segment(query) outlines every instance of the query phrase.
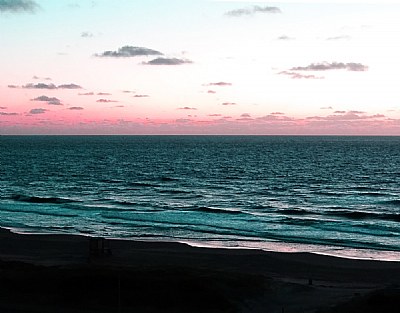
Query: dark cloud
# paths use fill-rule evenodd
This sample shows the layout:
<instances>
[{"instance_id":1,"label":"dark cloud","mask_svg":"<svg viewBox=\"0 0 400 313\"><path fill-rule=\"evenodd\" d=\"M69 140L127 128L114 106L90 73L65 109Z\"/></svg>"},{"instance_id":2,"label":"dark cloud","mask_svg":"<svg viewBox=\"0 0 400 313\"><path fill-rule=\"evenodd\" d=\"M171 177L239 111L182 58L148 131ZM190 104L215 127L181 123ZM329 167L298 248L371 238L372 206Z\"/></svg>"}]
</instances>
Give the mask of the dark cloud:
<instances>
[{"instance_id":1,"label":"dark cloud","mask_svg":"<svg viewBox=\"0 0 400 313\"><path fill-rule=\"evenodd\" d=\"M170 58L165 58L159 57L148 62L144 62L141 64L150 65L178 65L194 63L191 61L186 59Z\"/></svg>"},{"instance_id":2,"label":"dark cloud","mask_svg":"<svg viewBox=\"0 0 400 313\"><path fill-rule=\"evenodd\" d=\"M28 112L31 114L42 114L46 112L48 110L41 108L34 108L36 109L32 109Z\"/></svg>"},{"instance_id":3,"label":"dark cloud","mask_svg":"<svg viewBox=\"0 0 400 313\"><path fill-rule=\"evenodd\" d=\"M224 82L214 82L216 83L211 83L204 85L207 86L232 86L232 83Z\"/></svg>"},{"instance_id":4,"label":"dark cloud","mask_svg":"<svg viewBox=\"0 0 400 313\"><path fill-rule=\"evenodd\" d=\"M4 110L8 108L6 107L0 107L0 109Z\"/></svg>"},{"instance_id":5,"label":"dark cloud","mask_svg":"<svg viewBox=\"0 0 400 313\"><path fill-rule=\"evenodd\" d=\"M17 113L13 113L15 112L11 113L5 112L0 112L0 116L13 116L20 115Z\"/></svg>"},{"instance_id":6,"label":"dark cloud","mask_svg":"<svg viewBox=\"0 0 400 313\"><path fill-rule=\"evenodd\" d=\"M192 107L188 107L186 106L184 107L178 108L178 110L197 110L197 108Z\"/></svg>"},{"instance_id":7,"label":"dark cloud","mask_svg":"<svg viewBox=\"0 0 400 313\"><path fill-rule=\"evenodd\" d=\"M350 71L367 71L369 67L360 63L356 63L350 62L352 63L334 62L330 63L328 62L324 62L322 63L313 63L307 66L303 67L294 67L289 70L294 71L320 71L333 70L337 70L344 69Z\"/></svg>"},{"instance_id":8,"label":"dark cloud","mask_svg":"<svg viewBox=\"0 0 400 313\"><path fill-rule=\"evenodd\" d=\"M97 95L104 95L102 96L107 95L111 95L111 93L102 92L98 92L100 93L97 93Z\"/></svg>"},{"instance_id":9,"label":"dark cloud","mask_svg":"<svg viewBox=\"0 0 400 313\"><path fill-rule=\"evenodd\" d=\"M51 83L51 84L40 83L36 84L35 84L30 83L23 86L22 87L22 88L31 89L57 89L57 86Z\"/></svg>"},{"instance_id":10,"label":"dark cloud","mask_svg":"<svg viewBox=\"0 0 400 313\"><path fill-rule=\"evenodd\" d=\"M39 7L39 6L35 1L29 0L0 0L0 12L21 13L27 12L30 13L34 13Z\"/></svg>"},{"instance_id":11,"label":"dark cloud","mask_svg":"<svg viewBox=\"0 0 400 313\"><path fill-rule=\"evenodd\" d=\"M90 38L94 36L93 33L86 31L81 33L81 37L86 38Z\"/></svg>"},{"instance_id":12,"label":"dark cloud","mask_svg":"<svg viewBox=\"0 0 400 313\"><path fill-rule=\"evenodd\" d=\"M81 89L83 88L79 85L73 83L67 84L63 84L56 86L55 84L49 83L51 84L42 83L32 84L34 83L29 83L20 87L27 89L51 89L49 90L58 89ZM8 85L9 88L19 88L19 86L13 85Z\"/></svg>"},{"instance_id":13,"label":"dark cloud","mask_svg":"<svg viewBox=\"0 0 400 313\"><path fill-rule=\"evenodd\" d=\"M161 52L154 50L142 47L127 46L123 46L116 51L106 51L100 54L95 54L95 56L100 57L108 57L121 58L141 56L162 55L163 55Z\"/></svg>"},{"instance_id":14,"label":"dark cloud","mask_svg":"<svg viewBox=\"0 0 400 313\"><path fill-rule=\"evenodd\" d=\"M39 77L35 75L31 78L37 80L51 80L51 78L49 77Z\"/></svg>"},{"instance_id":15,"label":"dark cloud","mask_svg":"<svg viewBox=\"0 0 400 313\"><path fill-rule=\"evenodd\" d=\"M71 110L84 110L84 108L82 107L71 107L67 109Z\"/></svg>"},{"instance_id":16,"label":"dark cloud","mask_svg":"<svg viewBox=\"0 0 400 313\"><path fill-rule=\"evenodd\" d=\"M272 14L277 13L282 13L280 9L278 7L268 6L262 6L264 7L258 6L251 6L253 7L239 9L226 12L225 15L232 17L250 16L255 14L258 13L268 13Z\"/></svg>"},{"instance_id":17,"label":"dark cloud","mask_svg":"<svg viewBox=\"0 0 400 313\"><path fill-rule=\"evenodd\" d=\"M223 115L219 114L210 114L207 116L214 117L219 117Z\"/></svg>"},{"instance_id":18,"label":"dark cloud","mask_svg":"<svg viewBox=\"0 0 400 313\"><path fill-rule=\"evenodd\" d=\"M236 105L236 103L230 102L225 102L223 103L222 104L222 105L227 106Z\"/></svg>"},{"instance_id":19,"label":"dark cloud","mask_svg":"<svg viewBox=\"0 0 400 313\"><path fill-rule=\"evenodd\" d=\"M323 116L324 117L318 116L308 117L307 120L328 121L349 121L368 120L373 120L385 118L385 115L380 114L370 115L366 115L366 113L362 111L358 111L352 110L354 111L335 111L333 115Z\"/></svg>"},{"instance_id":20,"label":"dark cloud","mask_svg":"<svg viewBox=\"0 0 400 313\"><path fill-rule=\"evenodd\" d=\"M62 105L61 101L58 98L54 97L48 97L44 95L37 97L33 99L30 100L33 101L39 101L46 102L51 105Z\"/></svg>"},{"instance_id":21,"label":"dark cloud","mask_svg":"<svg viewBox=\"0 0 400 313\"><path fill-rule=\"evenodd\" d=\"M119 101L107 99L100 99L95 102L104 103L112 103L117 102Z\"/></svg>"},{"instance_id":22,"label":"dark cloud","mask_svg":"<svg viewBox=\"0 0 400 313\"><path fill-rule=\"evenodd\" d=\"M306 75L294 72L288 71L284 71L277 73L281 75L286 75L291 77L293 79L324 79L324 77L312 75Z\"/></svg>"},{"instance_id":23,"label":"dark cloud","mask_svg":"<svg viewBox=\"0 0 400 313\"><path fill-rule=\"evenodd\" d=\"M266 122L284 121L289 122L287 121L292 121L293 119L284 115L278 114L279 115L270 114L265 116L259 117L256 119L258 120Z\"/></svg>"},{"instance_id":24,"label":"dark cloud","mask_svg":"<svg viewBox=\"0 0 400 313\"><path fill-rule=\"evenodd\" d=\"M68 84L63 84L58 86L57 88L62 89L81 89L83 88L79 85L72 83Z\"/></svg>"},{"instance_id":25,"label":"dark cloud","mask_svg":"<svg viewBox=\"0 0 400 313\"><path fill-rule=\"evenodd\" d=\"M77 95L86 96L93 96L94 94L94 92L88 92L86 93L80 93Z\"/></svg>"}]
</instances>

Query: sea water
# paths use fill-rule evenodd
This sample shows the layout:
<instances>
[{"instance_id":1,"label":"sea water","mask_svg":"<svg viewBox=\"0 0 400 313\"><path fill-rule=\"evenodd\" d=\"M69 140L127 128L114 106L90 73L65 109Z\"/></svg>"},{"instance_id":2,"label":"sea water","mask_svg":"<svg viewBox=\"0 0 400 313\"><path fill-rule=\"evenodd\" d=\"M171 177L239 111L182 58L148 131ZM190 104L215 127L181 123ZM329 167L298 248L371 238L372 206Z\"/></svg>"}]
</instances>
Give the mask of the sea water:
<instances>
[{"instance_id":1,"label":"sea water","mask_svg":"<svg viewBox=\"0 0 400 313\"><path fill-rule=\"evenodd\" d=\"M139 240L178 241L200 246L239 248L252 248L291 252L311 252L357 258L400 260L400 137L270 136L0 136L0 226L27 233L65 233Z\"/></svg>"}]
</instances>

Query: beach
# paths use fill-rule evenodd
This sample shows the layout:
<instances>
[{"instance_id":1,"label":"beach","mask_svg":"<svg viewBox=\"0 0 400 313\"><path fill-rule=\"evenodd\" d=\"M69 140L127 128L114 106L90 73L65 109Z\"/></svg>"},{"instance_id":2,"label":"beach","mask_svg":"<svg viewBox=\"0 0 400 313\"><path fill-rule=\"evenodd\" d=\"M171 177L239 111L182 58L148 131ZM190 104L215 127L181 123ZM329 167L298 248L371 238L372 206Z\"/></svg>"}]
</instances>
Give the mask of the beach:
<instances>
[{"instance_id":1,"label":"beach","mask_svg":"<svg viewBox=\"0 0 400 313\"><path fill-rule=\"evenodd\" d=\"M339 258L306 253L284 253L239 249L200 248L176 242L152 242L94 238L76 235L17 234L3 228L0 233L1 296L0 310L5 312L242 312L362 312L396 312L399 304L400 262L371 261Z\"/></svg>"}]
</instances>

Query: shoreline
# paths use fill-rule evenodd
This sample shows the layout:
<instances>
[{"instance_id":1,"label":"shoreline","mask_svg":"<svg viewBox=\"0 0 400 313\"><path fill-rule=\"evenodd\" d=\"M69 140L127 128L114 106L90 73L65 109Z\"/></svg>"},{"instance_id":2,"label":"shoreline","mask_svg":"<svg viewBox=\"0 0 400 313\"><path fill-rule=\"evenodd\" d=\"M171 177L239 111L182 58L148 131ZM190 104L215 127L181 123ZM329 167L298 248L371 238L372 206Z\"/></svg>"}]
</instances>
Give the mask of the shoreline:
<instances>
[{"instance_id":1,"label":"shoreline","mask_svg":"<svg viewBox=\"0 0 400 313\"><path fill-rule=\"evenodd\" d=\"M100 293L112 298L115 290L115 281L119 279L131 297L143 293L131 303L127 295L125 301L127 310L133 308L138 312L281 312L284 307L287 312L330 312L329 308L362 299L366 301L377 292L395 293L396 299L400 299L400 262L346 259L309 253L295 253L273 252L251 249L229 249L193 247L183 243L171 242L157 242L105 239L104 249L91 251L92 240L98 245L99 241L85 236L61 234L57 235L17 234L0 227L0 272L2 280L29 289L23 303L16 305L13 299L17 299L21 290L3 283L4 295L0 302L0 309L17 313L17 307L24 312L52 312L54 305L63 305L65 290L61 295L56 292L69 286L67 291L78 297L82 293L87 293L87 284L94 282L90 288L101 288L97 292L79 300L89 308L81 311L74 307L69 312L108 312L107 303L101 303L101 309L86 303L97 301ZM35 307L37 293L44 294L55 303L46 301ZM161 297L160 303L171 306L170 311L156 306L154 297ZM186 299L174 300L170 300L181 293L185 294ZM208 304L200 302L202 296L213 300ZM208 306L200 310L192 310L200 305ZM49 281L59 289L48 288ZM162 298L172 292L174 296ZM110 279L114 282L105 284Z\"/></svg>"},{"instance_id":2,"label":"shoreline","mask_svg":"<svg viewBox=\"0 0 400 313\"><path fill-rule=\"evenodd\" d=\"M319 255L354 260L367 260L387 262L400 262L400 251L382 250L376 250L365 248L344 247L313 244L297 243L290 243L275 241L256 242L244 241L238 241L243 245L224 245L219 242L214 240L208 241L198 241L187 239L164 239L160 240L154 239L125 238L109 237L104 237L108 240L134 241L147 242L179 243L188 245L194 248L225 249L230 250L258 250L266 252L285 253L307 253ZM15 234L28 235L60 235L89 237L102 237L89 234L60 233L38 232L29 232L22 229L7 227L0 227L0 229L7 230Z\"/></svg>"}]
</instances>

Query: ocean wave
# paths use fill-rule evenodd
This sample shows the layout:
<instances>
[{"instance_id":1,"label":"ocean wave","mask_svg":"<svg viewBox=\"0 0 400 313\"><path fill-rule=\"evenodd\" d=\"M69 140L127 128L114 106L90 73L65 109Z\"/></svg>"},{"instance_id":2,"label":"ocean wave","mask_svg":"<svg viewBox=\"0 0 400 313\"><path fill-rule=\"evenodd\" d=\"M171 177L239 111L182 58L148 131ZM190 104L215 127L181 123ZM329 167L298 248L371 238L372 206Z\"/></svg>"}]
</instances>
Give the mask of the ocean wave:
<instances>
[{"instance_id":1,"label":"ocean wave","mask_svg":"<svg viewBox=\"0 0 400 313\"><path fill-rule=\"evenodd\" d=\"M207 213L232 214L238 215L239 214L245 214L245 212L237 210L227 209L216 208L206 207L198 207L192 210L193 211L197 211Z\"/></svg>"},{"instance_id":2,"label":"ocean wave","mask_svg":"<svg viewBox=\"0 0 400 313\"><path fill-rule=\"evenodd\" d=\"M169 182L178 181L179 179L166 176L164 176L159 179L159 180L163 182Z\"/></svg>"},{"instance_id":3,"label":"ocean wave","mask_svg":"<svg viewBox=\"0 0 400 313\"><path fill-rule=\"evenodd\" d=\"M280 213L287 215L304 215L315 214L315 213L302 209L282 209L277 211L277 212Z\"/></svg>"},{"instance_id":4,"label":"ocean wave","mask_svg":"<svg viewBox=\"0 0 400 313\"><path fill-rule=\"evenodd\" d=\"M112 200L111 203L114 204L122 206L136 206L139 204L135 202L126 201Z\"/></svg>"},{"instance_id":5,"label":"ocean wave","mask_svg":"<svg viewBox=\"0 0 400 313\"><path fill-rule=\"evenodd\" d=\"M18 195L19 194L13 196L9 198L15 201L31 203L56 204L61 204L79 202L81 201L56 197L38 197L34 196Z\"/></svg>"},{"instance_id":6,"label":"ocean wave","mask_svg":"<svg viewBox=\"0 0 400 313\"><path fill-rule=\"evenodd\" d=\"M400 199L392 199L394 200L390 200L381 202L383 204L391 205L396 206L400 206Z\"/></svg>"},{"instance_id":7,"label":"ocean wave","mask_svg":"<svg viewBox=\"0 0 400 313\"><path fill-rule=\"evenodd\" d=\"M158 190L159 193L174 194L189 194L193 192L189 191L176 189L161 189L163 190Z\"/></svg>"},{"instance_id":8,"label":"ocean wave","mask_svg":"<svg viewBox=\"0 0 400 313\"><path fill-rule=\"evenodd\" d=\"M3 212L18 213L24 213L33 214L41 216L51 216L58 217L75 218L79 216L76 214L63 213L55 211L44 211L41 209L36 210L32 209L27 209L19 207L14 209L11 207L1 207L1 211Z\"/></svg>"},{"instance_id":9,"label":"ocean wave","mask_svg":"<svg viewBox=\"0 0 400 313\"><path fill-rule=\"evenodd\" d=\"M320 221L313 219L297 219L288 217L283 220L280 222L284 222L286 224L302 226L311 226L320 223Z\"/></svg>"},{"instance_id":10,"label":"ocean wave","mask_svg":"<svg viewBox=\"0 0 400 313\"><path fill-rule=\"evenodd\" d=\"M387 196L387 194L379 192L363 192L358 195L364 196L375 197L380 197Z\"/></svg>"},{"instance_id":11,"label":"ocean wave","mask_svg":"<svg viewBox=\"0 0 400 313\"><path fill-rule=\"evenodd\" d=\"M328 215L342 217L358 220L369 219L374 219L390 221L400 222L400 214L390 213L375 213L371 212L351 211L353 212L347 211L338 211L336 212L327 212L326 215Z\"/></svg>"},{"instance_id":12,"label":"ocean wave","mask_svg":"<svg viewBox=\"0 0 400 313\"><path fill-rule=\"evenodd\" d=\"M120 184L125 182L123 180L113 179L102 179L101 181L102 183L113 184Z\"/></svg>"},{"instance_id":13,"label":"ocean wave","mask_svg":"<svg viewBox=\"0 0 400 313\"><path fill-rule=\"evenodd\" d=\"M130 182L126 185L134 187L160 187L160 185L152 183L142 182Z\"/></svg>"}]
</instances>

